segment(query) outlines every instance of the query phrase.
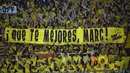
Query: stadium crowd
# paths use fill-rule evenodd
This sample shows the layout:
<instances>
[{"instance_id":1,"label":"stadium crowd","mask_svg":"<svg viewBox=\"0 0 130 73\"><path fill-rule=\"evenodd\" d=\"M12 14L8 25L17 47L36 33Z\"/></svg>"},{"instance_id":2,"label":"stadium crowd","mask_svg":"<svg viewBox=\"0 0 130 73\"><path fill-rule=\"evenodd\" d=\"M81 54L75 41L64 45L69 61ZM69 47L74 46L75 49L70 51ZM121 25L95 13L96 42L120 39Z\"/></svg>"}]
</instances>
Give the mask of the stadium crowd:
<instances>
[{"instance_id":1,"label":"stadium crowd","mask_svg":"<svg viewBox=\"0 0 130 73\"><path fill-rule=\"evenodd\" d=\"M1 21L1 25L3 28L8 27L27 28L64 28L68 29L73 28L78 28L97 27L126 27L129 23L129 1L127 0L124 1L120 0L91 0L93 1L87 0L61 0L63 1L57 0L28 0L30 1L20 0L17 1L13 0L3 0L3 2L1 2L3 6L7 4L10 5L12 4L13 5L17 6L18 12L19 13L13 14L1 14L0 19L1 17L0 23Z\"/></svg>"},{"instance_id":2,"label":"stadium crowd","mask_svg":"<svg viewBox=\"0 0 130 73\"><path fill-rule=\"evenodd\" d=\"M118 45L114 44L115 45L110 44L104 45L103 44L97 45L87 45L89 44L83 45L71 45L61 46L57 46L51 45L53 46L45 45L44 46L38 45L26 45L26 47L24 43L24 45L18 44L10 44L8 48L9 48L9 53L2 59L1 60L0 67L2 72L6 73L8 72L12 73L16 72L21 73L34 73L41 72L39 73L46 72L68 72L79 72L90 71L99 70L103 70L101 73L105 73L104 72L105 69L108 73L112 72L114 70L124 70L128 67L128 63L126 61L126 54L123 48L122 49L122 45ZM107 71L108 70L113 70L111 71ZM116 72L119 73L119 71Z\"/></svg>"},{"instance_id":3,"label":"stadium crowd","mask_svg":"<svg viewBox=\"0 0 130 73\"><path fill-rule=\"evenodd\" d=\"M23 0L3 0L0 5L13 5L17 6L18 12L15 14L0 14L0 27L2 32L0 33L4 34L4 30L6 27L19 28L40 28L59 29L63 29L61 28L68 29L78 28L107 27L128 27L126 26L130 24L130 12L129 10L130 4L129 0L91 0L93 1L87 0L27 0L29 1ZM128 65L127 58L126 59L127 54L125 53L123 44L97 44L89 45L91 44L79 45L69 45L59 46L51 45L53 46L47 45L42 45L20 44L14 44L5 42L8 46L5 47L8 49L8 54L3 57L4 58L0 60L0 71L4 73L27 73L48 72L58 72L56 71L65 72L82 72L86 71L105 70L112 70L111 72L114 70L122 70L127 69ZM115 72L119 73L118 71ZM105 72L100 72L103 73Z\"/></svg>"}]
</instances>

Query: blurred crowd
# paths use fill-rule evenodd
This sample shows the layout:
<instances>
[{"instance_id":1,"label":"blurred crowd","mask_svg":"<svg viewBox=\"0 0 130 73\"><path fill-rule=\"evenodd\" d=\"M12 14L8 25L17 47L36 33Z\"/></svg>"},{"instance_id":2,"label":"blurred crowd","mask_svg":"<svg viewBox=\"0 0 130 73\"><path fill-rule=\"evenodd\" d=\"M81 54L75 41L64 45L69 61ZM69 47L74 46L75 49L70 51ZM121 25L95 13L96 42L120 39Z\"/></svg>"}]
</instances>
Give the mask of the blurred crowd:
<instances>
[{"instance_id":1,"label":"blurred crowd","mask_svg":"<svg viewBox=\"0 0 130 73\"><path fill-rule=\"evenodd\" d=\"M128 66L127 58L126 57L127 55L124 50L122 44L107 44L91 45L85 44L87 45L67 45L63 46L47 45L39 45L15 44L8 44L8 47L5 47L9 49L8 55L5 55L4 58L0 60L1 63L0 64L1 72L8 73L17 73L15 72L22 73L34 73L41 72L39 73L46 72L79 72L99 70L103 70L101 73L104 73L104 70L112 70L112 71L108 71L107 73L112 73L113 69L114 70L126 70ZM115 72L118 73L119 73L119 71Z\"/></svg>"},{"instance_id":2,"label":"blurred crowd","mask_svg":"<svg viewBox=\"0 0 130 73\"><path fill-rule=\"evenodd\" d=\"M17 6L17 8L18 12L15 14L0 14L0 19L1 17L0 24L3 28L6 27L26 28L63 28L67 29L76 28L102 27L127 27L130 21L129 18L130 20L129 14L130 16L130 11L129 6L130 8L130 4L129 0L124 0L126 1L120 0L91 0L93 1L87 0L47 0L27 0L29 1L23 0L3 0L0 2L4 7L7 3L7 5L13 5Z\"/></svg>"},{"instance_id":3,"label":"blurred crowd","mask_svg":"<svg viewBox=\"0 0 130 73\"><path fill-rule=\"evenodd\" d=\"M16 14L0 14L0 23L1 33L4 34L4 30L6 27L19 28L40 28L59 29L63 29L61 28L68 29L78 28L107 27L126 27L129 25L130 21L130 4L129 0L27 0L4 0L0 2L0 5L13 5L17 6L17 10L18 10ZM0 71L6 73L27 73L48 72L54 72L58 71L63 72L81 72L91 70L121 70L126 69L129 64L126 57L127 55L124 50L124 48L123 44L103 44L87 45L89 44L83 45L69 45L59 46L51 45L53 46L47 45L39 45L21 44L17 44L5 43L7 44L6 48L8 49L8 54L3 57L4 58L0 60ZM46 54L46 59L45 57L44 59L42 54ZM48 54L52 52L51 56L47 54Z\"/></svg>"}]
</instances>

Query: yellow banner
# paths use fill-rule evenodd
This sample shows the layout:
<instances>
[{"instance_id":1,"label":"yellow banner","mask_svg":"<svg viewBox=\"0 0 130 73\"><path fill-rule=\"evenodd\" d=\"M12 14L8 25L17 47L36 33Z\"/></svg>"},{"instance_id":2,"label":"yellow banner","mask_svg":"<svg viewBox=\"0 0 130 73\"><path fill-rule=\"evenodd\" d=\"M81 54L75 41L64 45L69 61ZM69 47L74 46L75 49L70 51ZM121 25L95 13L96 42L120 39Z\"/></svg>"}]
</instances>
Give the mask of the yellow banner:
<instances>
[{"instance_id":1,"label":"yellow banner","mask_svg":"<svg viewBox=\"0 0 130 73\"><path fill-rule=\"evenodd\" d=\"M5 36L4 34L5 39L7 42L20 43L24 43L37 44L41 44L58 45L75 44L87 44L85 43L91 44L108 43L123 43L125 39L124 33L124 29L122 28L116 28L111 27L107 28L94 28L78 29L37 29L39 28L32 29L34 28L26 29L22 29L10 28L6 28L5 31Z\"/></svg>"}]
</instances>

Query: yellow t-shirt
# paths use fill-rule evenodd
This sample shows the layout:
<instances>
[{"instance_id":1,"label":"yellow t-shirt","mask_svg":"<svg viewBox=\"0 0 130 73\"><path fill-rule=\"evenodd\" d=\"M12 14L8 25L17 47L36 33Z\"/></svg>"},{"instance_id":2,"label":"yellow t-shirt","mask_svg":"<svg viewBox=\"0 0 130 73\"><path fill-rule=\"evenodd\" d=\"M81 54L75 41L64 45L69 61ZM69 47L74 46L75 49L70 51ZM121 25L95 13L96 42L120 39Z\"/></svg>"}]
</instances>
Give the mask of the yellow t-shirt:
<instances>
[{"instance_id":1,"label":"yellow t-shirt","mask_svg":"<svg viewBox=\"0 0 130 73\"><path fill-rule=\"evenodd\" d=\"M54 70L54 62L52 62L50 66L51 69Z\"/></svg>"},{"instance_id":2,"label":"yellow t-shirt","mask_svg":"<svg viewBox=\"0 0 130 73\"><path fill-rule=\"evenodd\" d=\"M124 63L124 61L115 61L115 65L120 66L121 71L122 70Z\"/></svg>"},{"instance_id":3,"label":"yellow t-shirt","mask_svg":"<svg viewBox=\"0 0 130 73\"><path fill-rule=\"evenodd\" d=\"M101 70L104 70L105 64L100 63L101 67Z\"/></svg>"},{"instance_id":4,"label":"yellow t-shirt","mask_svg":"<svg viewBox=\"0 0 130 73\"><path fill-rule=\"evenodd\" d=\"M63 65L62 68L60 70L61 72L65 72L65 69Z\"/></svg>"},{"instance_id":5,"label":"yellow t-shirt","mask_svg":"<svg viewBox=\"0 0 130 73\"><path fill-rule=\"evenodd\" d=\"M75 72L75 68L72 66L70 66L74 69L66 69L70 72Z\"/></svg>"},{"instance_id":6,"label":"yellow t-shirt","mask_svg":"<svg viewBox=\"0 0 130 73\"><path fill-rule=\"evenodd\" d=\"M7 65L5 63L1 70L2 72L7 73Z\"/></svg>"},{"instance_id":7,"label":"yellow t-shirt","mask_svg":"<svg viewBox=\"0 0 130 73\"><path fill-rule=\"evenodd\" d=\"M120 53L122 55L126 55L124 48Z\"/></svg>"},{"instance_id":8,"label":"yellow t-shirt","mask_svg":"<svg viewBox=\"0 0 130 73\"><path fill-rule=\"evenodd\" d=\"M90 73L94 73L94 68L91 68L90 71Z\"/></svg>"},{"instance_id":9,"label":"yellow t-shirt","mask_svg":"<svg viewBox=\"0 0 130 73\"><path fill-rule=\"evenodd\" d=\"M109 64L109 66L111 70L114 69L115 64L114 63L110 63L112 64Z\"/></svg>"},{"instance_id":10,"label":"yellow t-shirt","mask_svg":"<svg viewBox=\"0 0 130 73\"><path fill-rule=\"evenodd\" d=\"M49 67L46 67L45 72L50 72L50 71Z\"/></svg>"},{"instance_id":11,"label":"yellow t-shirt","mask_svg":"<svg viewBox=\"0 0 130 73\"><path fill-rule=\"evenodd\" d=\"M59 68L61 61L61 59L55 58L55 61Z\"/></svg>"},{"instance_id":12,"label":"yellow t-shirt","mask_svg":"<svg viewBox=\"0 0 130 73\"><path fill-rule=\"evenodd\" d=\"M32 72L37 72L37 69L31 69Z\"/></svg>"},{"instance_id":13,"label":"yellow t-shirt","mask_svg":"<svg viewBox=\"0 0 130 73\"><path fill-rule=\"evenodd\" d=\"M33 61L32 67L33 66L37 65L36 64L37 58L35 57L33 57L29 60Z\"/></svg>"},{"instance_id":14,"label":"yellow t-shirt","mask_svg":"<svg viewBox=\"0 0 130 73\"><path fill-rule=\"evenodd\" d=\"M98 66L94 66L94 69L97 70L98 70Z\"/></svg>"},{"instance_id":15,"label":"yellow t-shirt","mask_svg":"<svg viewBox=\"0 0 130 73\"><path fill-rule=\"evenodd\" d=\"M71 56L68 56L68 60L72 63L73 60Z\"/></svg>"},{"instance_id":16,"label":"yellow t-shirt","mask_svg":"<svg viewBox=\"0 0 130 73\"><path fill-rule=\"evenodd\" d=\"M51 62L52 58L50 56L48 59L49 64Z\"/></svg>"},{"instance_id":17,"label":"yellow t-shirt","mask_svg":"<svg viewBox=\"0 0 130 73\"><path fill-rule=\"evenodd\" d=\"M88 64L86 65L88 70L92 69L91 68L91 65Z\"/></svg>"},{"instance_id":18,"label":"yellow t-shirt","mask_svg":"<svg viewBox=\"0 0 130 73\"><path fill-rule=\"evenodd\" d=\"M13 48L16 52L16 46L14 44Z\"/></svg>"},{"instance_id":19,"label":"yellow t-shirt","mask_svg":"<svg viewBox=\"0 0 130 73\"><path fill-rule=\"evenodd\" d=\"M23 51L17 51L17 56L21 56Z\"/></svg>"},{"instance_id":20,"label":"yellow t-shirt","mask_svg":"<svg viewBox=\"0 0 130 73\"><path fill-rule=\"evenodd\" d=\"M87 56L89 55L83 57L83 59L84 63L88 63L90 60L91 59Z\"/></svg>"},{"instance_id":21,"label":"yellow t-shirt","mask_svg":"<svg viewBox=\"0 0 130 73\"><path fill-rule=\"evenodd\" d=\"M104 9L98 9L98 13L97 11L98 15L102 15L104 11Z\"/></svg>"},{"instance_id":22,"label":"yellow t-shirt","mask_svg":"<svg viewBox=\"0 0 130 73\"><path fill-rule=\"evenodd\" d=\"M81 59L81 57L79 56L74 56L73 59L74 61L80 63Z\"/></svg>"},{"instance_id":23,"label":"yellow t-shirt","mask_svg":"<svg viewBox=\"0 0 130 73\"><path fill-rule=\"evenodd\" d=\"M10 71L8 72L14 73L15 69L14 65L11 64L8 70Z\"/></svg>"},{"instance_id":24,"label":"yellow t-shirt","mask_svg":"<svg viewBox=\"0 0 130 73\"><path fill-rule=\"evenodd\" d=\"M100 71L98 70L102 70L102 68L97 66L95 66L94 69Z\"/></svg>"},{"instance_id":25,"label":"yellow t-shirt","mask_svg":"<svg viewBox=\"0 0 130 73\"><path fill-rule=\"evenodd\" d=\"M98 60L99 63L101 63L101 60L104 59L104 64L108 64L108 59L107 55L99 55Z\"/></svg>"},{"instance_id":26,"label":"yellow t-shirt","mask_svg":"<svg viewBox=\"0 0 130 73\"><path fill-rule=\"evenodd\" d=\"M13 73L15 72L15 69L9 69L10 72Z\"/></svg>"},{"instance_id":27,"label":"yellow t-shirt","mask_svg":"<svg viewBox=\"0 0 130 73\"><path fill-rule=\"evenodd\" d=\"M25 73L30 73L29 66L29 64L25 64Z\"/></svg>"},{"instance_id":28,"label":"yellow t-shirt","mask_svg":"<svg viewBox=\"0 0 130 73\"><path fill-rule=\"evenodd\" d=\"M116 55L111 55L111 53L108 57L109 61L110 59L113 64L116 58Z\"/></svg>"},{"instance_id":29,"label":"yellow t-shirt","mask_svg":"<svg viewBox=\"0 0 130 73\"><path fill-rule=\"evenodd\" d=\"M45 71L45 66L41 65L39 65L41 66L37 68L37 72L39 70L40 73L44 73Z\"/></svg>"},{"instance_id":30,"label":"yellow t-shirt","mask_svg":"<svg viewBox=\"0 0 130 73\"><path fill-rule=\"evenodd\" d=\"M9 53L13 53L13 51L11 47L9 50Z\"/></svg>"},{"instance_id":31,"label":"yellow t-shirt","mask_svg":"<svg viewBox=\"0 0 130 73\"><path fill-rule=\"evenodd\" d=\"M64 63L66 65L68 61L68 58L64 56L62 56L62 60L61 63Z\"/></svg>"},{"instance_id":32,"label":"yellow t-shirt","mask_svg":"<svg viewBox=\"0 0 130 73\"><path fill-rule=\"evenodd\" d=\"M23 70L21 69L17 69L18 73L23 73Z\"/></svg>"},{"instance_id":33,"label":"yellow t-shirt","mask_svg":"<svg viewBox=\"0 0 130 73\"><path fill-rule=\"evenodd\" d=\"M53 19L56 15L55 12L51 12L52 17Z\"/></svg>"}]
</instances>

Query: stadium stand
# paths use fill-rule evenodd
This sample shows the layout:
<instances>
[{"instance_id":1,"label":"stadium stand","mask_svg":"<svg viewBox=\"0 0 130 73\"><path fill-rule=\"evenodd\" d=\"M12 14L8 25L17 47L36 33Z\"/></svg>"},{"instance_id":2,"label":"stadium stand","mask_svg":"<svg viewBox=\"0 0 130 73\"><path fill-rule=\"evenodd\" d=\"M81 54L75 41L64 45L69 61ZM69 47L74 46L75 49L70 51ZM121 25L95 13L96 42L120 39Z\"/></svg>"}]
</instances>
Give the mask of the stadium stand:
<instances>
[{"instance_id":1,"label":"stadium stand","mask_svg":"<svg viewBox=\"0 0 130 73\"><path fill-rule=\"evenodd\" d=\"M113 73L123 73L127 73L130 69L130 65L129 61L130 57L128 57L126 51L125 53L124 43L122 44L97 44L89 45L91 44L79 45L66 45L62 46L58 45L59 46L51 45L39 45L11 43L5 43L3 38L2 40L6 47L7 48L8 54L3 56L0 60L0 72L3 73L34 73L41 72L39 73L50 72L89 72L94 73L97 71L102 71L97 73L101 73ZM104 27L127 27L130 22L130 16L129 18L130 12L130 1L128 0L74 0L0 0L0 5L3 6L9 5L13 5L17 6L18 12L19 13L13 14L1 14L0 12L0 28L2 28L2 32L0 33L4 34L3 30L7 27L16 28L39 28L60 29L64 28L65 29L77 28Z\"/></svg>"}]
</instances>

